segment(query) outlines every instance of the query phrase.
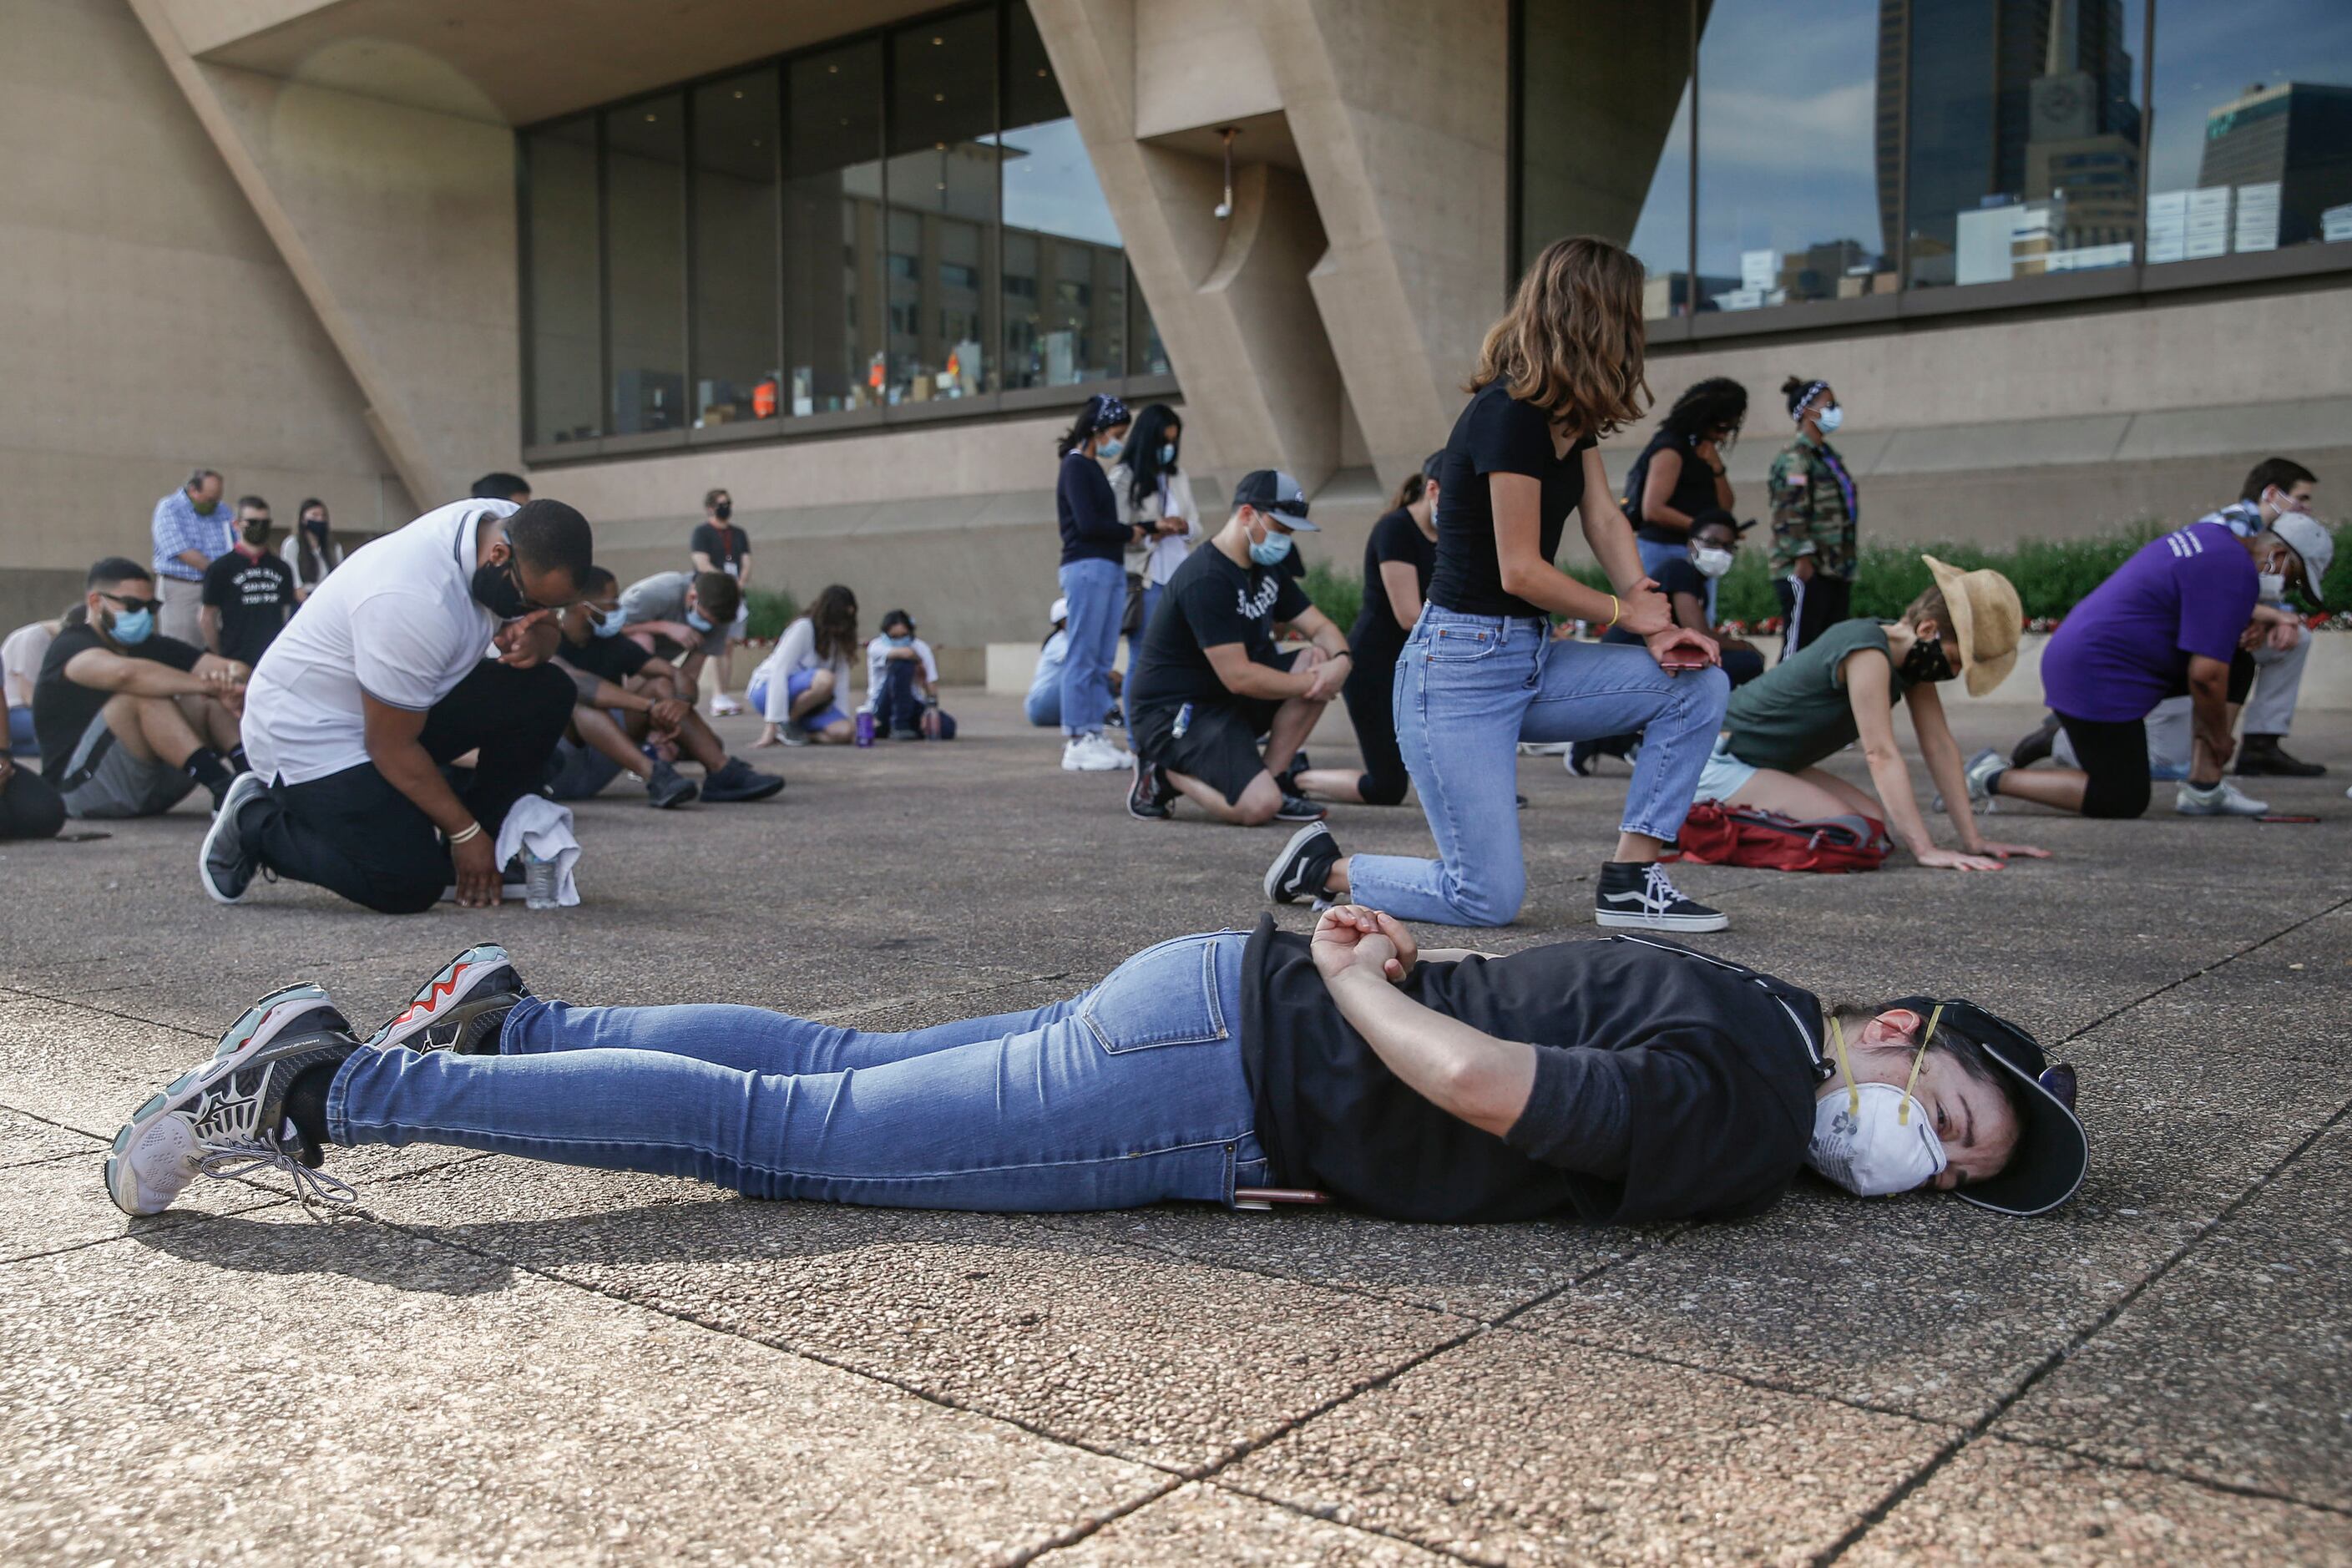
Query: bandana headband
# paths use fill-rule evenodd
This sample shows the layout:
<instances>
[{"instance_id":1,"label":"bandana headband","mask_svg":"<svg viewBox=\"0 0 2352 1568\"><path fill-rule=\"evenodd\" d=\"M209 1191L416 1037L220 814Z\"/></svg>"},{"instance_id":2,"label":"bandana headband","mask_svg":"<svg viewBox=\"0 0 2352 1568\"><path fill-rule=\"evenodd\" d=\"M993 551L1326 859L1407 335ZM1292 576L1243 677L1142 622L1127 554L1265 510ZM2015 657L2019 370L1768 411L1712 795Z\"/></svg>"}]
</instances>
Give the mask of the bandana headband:
<instances>
[{"instance_id":1,"label":"bandana headband","mask_svg":"<svg viewBox=\"0 0 2352 1568\"><path fill-rule=\"evenodd\" d=\"M1801 424L1812 403L1828 388L1828 384L1822 380L1816 379L1809 384L1790 409L1792 421Z\"/></svg>"}]
</instances>

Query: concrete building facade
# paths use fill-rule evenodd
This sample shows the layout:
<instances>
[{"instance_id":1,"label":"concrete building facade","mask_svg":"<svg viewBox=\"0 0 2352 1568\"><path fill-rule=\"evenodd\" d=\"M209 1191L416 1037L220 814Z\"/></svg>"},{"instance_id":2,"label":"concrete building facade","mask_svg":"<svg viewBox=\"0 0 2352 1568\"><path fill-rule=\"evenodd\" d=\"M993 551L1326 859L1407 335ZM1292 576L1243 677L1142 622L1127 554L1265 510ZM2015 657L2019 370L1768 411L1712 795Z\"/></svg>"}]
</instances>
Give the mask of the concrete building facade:
<instances>
[{"instance_id":1,"label":"concrete building facade","mask_svg":"<svg viewBox=\"0 0 2352 1568\"><path fill-rule=\"evenodd\" d=\"M1651 383L1663 400L1701 375L1739 376L1754 402L1731 471L1750 515L1784 425L1775 388L1791 373L1834 383L1872 536L1923 542L2089 532L2226 500L2251 461L2285 450L2352 493L2352 216L2303 213L2352 153L2317 114L2243 184L2213 185L2198 161L2208 114L2242 101L2330 102L2352 77L2352 43L2326 0L2263 0L2273 25L2306 26L2294 92L2263 99L2231 70L2219 4L2129 0L1916 8L1898 0L1831 6L1771 0L693 0L656 8L622 0L0 0L1 407L0 610L12 624L69 601L95 555L144 555L152 504L200 463L278 507L321 496L346 534L375 533L505 468L584 510L622 574L679 564L705 489L730 489L767 582L805 596L842 580L870 607L907 604L964 674L984 643L1031 635L1054 593L1053 437L1087 391L1177 403L1204 509L1251 467L1286 467L1315 494L1328 552L1349 567L1383 496L1445 436L1478 342L1523 257L1560 232L1627 242L1652 270ZM1977 117L1940 61L2000 60ZM2007 274L1962 287L1952 251L1964 230ZM1613 465L1639 448L1640 428L1607 444Z\"/></svg>"}]
</instances>

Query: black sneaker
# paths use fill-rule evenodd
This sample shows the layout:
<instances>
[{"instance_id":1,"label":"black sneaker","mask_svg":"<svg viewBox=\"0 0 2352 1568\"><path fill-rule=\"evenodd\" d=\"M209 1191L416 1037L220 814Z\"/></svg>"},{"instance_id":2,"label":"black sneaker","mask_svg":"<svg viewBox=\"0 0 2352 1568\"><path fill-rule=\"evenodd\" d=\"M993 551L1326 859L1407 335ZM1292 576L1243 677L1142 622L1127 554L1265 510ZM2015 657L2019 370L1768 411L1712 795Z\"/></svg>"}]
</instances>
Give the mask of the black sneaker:
<instances>
[{"instance_id":1,"label":"black sneaker","mask_svg":"<svg viewBox=\"0 0 2352 1568\"><path fill-rule=\"evenodd\" d=\"M1282 903L1311 902L1325 898L1324 888L1332 867L1342 858L1335 838L1325 825L1317 821L1296 833L1272 862L1263 880L1264 894L1271 900Z\"/></svg>"},{"instance_id":2,"label":"black sneaker","mask_svg":"<svg viewBox=\"0 0 2352 1568\"><path fill-rule=\"evenodd\" d=\"M1300 774L1313 766L1307 754L1303 749L1294 754L1294 759L1287 768L1275 776L1286 795L1296 795L1301 793L1297 781Z\"/></svg>"},{"instance_id":3,"label":"black sneaker","mask_svg":"<svg viewBox=\"0 0 2352 1568\"><path fill-rule=\"evenodd\" d=\"M267 1167L289 1175L302 1202L352 1203L355 1196L345 1183L315 1173L322 1154L308 1134L288 1135L285 1108L288 1089L310 1068L337 1066L358 1048L346 1022L320 986L302 984L272 993L247 1011L223 1037L215 1053L145 1101L116 1134L105 1163L104 1177L110 1199L128 1215L147 1215L163 1212L199 1175L229 1178Z\"/></svg>"},{"instance_id":4,"label":"black sneaker","mask_svg":"<svg viewBox=\"0 0 2352 1568\"><path fill-rule=\"evenodd\" d=\"M2018 741L2012 748L2009 757L2010 765L2021 768L2029 767L2050 757L2057 736L2063 728L2054 714L2048 714L2039 727Z\"/></svg>"},{"instance_id":5,"label":"black sneaker","mask_svg":"<svg viewBox=\"0 0 2352 1568\"><path fill-rule=\"evenodd\" d=\"M1582 777L1592 775L1594 763L1601 752L1600 747L1593 742L1581 740L1570 742L1565 760L1566 770L1573 775Z\"/></svg>"},{"instance_id":6,"label":"black sneaker","mask_svg":"<svg viewBox=\"0 0 2352 1568\"><path fill-rule=\"evenodd\" d=\"M459 1054L497 1055L499 1030L507 1012L530 994L502 945L487 942L464 951L418 990L406 1008L387 1021L365 1043L371 1048L405 1047L420 1051L445 1049Z\"/></svg>"},{"instance_id":7,"label":"black sneaker","mask_svg":"<svg viewBox=\"0 0 2352 1568\"><path fill-rule=\"evenodd\" d=\"M1133 776L1127 805L1130 816L1142 820L1163 820L1171 817L1171 805L1177 793L1168 779L1165 769L1136 754L1133 764Z\"/></svg>"},{"instance_id":8,"label":"black sneaker","mask_svg":"<svg viewBox=\"0 0 2352 1568\"><path fill-rule=\"evenodd\" d=\"M237 773L230 784L205 837L200 850L200 880L209 897L225 905L241 901L260 867L259 857L247 845L238 822L243 808L267 793L268 787L258 775L249 771Z\"/></svg>"},{"instance_id":9,"label":"black sneaker","mask_svg":"<svg viewBox=\"0 0 2352 1568\"><path fill-rule=\"evenodd\" d=\"M769 798L784 789L786 781L782 775L758 771L743 759L730 756L719 770L707 775L702 785L701 798L707 805L757 801Z\"/></svg>"},{"instance_id":10,"label":"black sneaker","mask_svg":"<svg viewBox=\"0 0 2352 1568\"><path fill-rule=\"evenodd\" d=\"M1275 816L1275 820L1285 822L1318 822L1328 816L1328 808L1296 794L1286 791L1280 806Z\"/></svg>"},{"instance_id":11,"label":"black sneaker","mask_svg":"<svg viewBox=\"0 0 2352 1568\"><path fill-rule=\"evenodd\" d=\"M1611 862L1604 865L1596 891L1596 923L1603 927L1710 933L1728 928L1728 917L1721 912L1685 898L1676 889L1662 864L1646 864Z\"/></svg>"},{"instance_id":12,"label":"black sneaker","mask_svg":"<svg viewBox=\"0 0 2352 1568\"><path fill-rule=\"evenodd\" d=\"M652 808L665 810L683 805L695 800L700 792L700 787L682 774L669 762L656 761L646 784L647 805Z\"/></svg>"}]
</instances>

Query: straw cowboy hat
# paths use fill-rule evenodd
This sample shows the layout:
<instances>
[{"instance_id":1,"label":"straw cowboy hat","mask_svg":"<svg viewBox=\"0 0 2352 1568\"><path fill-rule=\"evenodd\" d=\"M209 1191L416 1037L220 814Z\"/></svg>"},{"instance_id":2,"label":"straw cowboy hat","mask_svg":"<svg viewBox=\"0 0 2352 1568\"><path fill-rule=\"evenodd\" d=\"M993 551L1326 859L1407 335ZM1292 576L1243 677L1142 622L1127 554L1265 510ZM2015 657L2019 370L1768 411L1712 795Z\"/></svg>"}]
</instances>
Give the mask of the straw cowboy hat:
<instances>
[{"instance_id":1,"label":"straw cowboy hat","mask_svg":"<svg viewBox=\"0 0 2352 1568\"><path fill-rule=\"evenodd\" d=\"M1985 697L2005 679L2015 665L2022 626L2021 605L2014 586L2001 574L1987 568L1963 572L1936 558L1922 555L1945 602L1951 621L1948 631L1962 656L1966 689L1971 697Z\"/></svg>"}]
</instances>

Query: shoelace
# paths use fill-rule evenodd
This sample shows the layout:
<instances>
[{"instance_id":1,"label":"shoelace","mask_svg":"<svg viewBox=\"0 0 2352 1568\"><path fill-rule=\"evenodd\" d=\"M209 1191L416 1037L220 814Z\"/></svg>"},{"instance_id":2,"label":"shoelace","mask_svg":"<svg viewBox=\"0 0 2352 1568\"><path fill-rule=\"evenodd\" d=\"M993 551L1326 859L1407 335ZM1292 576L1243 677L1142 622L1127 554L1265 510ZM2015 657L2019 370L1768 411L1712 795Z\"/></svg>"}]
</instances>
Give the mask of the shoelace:
<instances>
[{"instance_id":1,"label":"shoelace","mask_svg":"<svg viewBox=\"0 0 2352 1568\"><path fill-rule=\"evenodd\" d=\"M1651 912L1662 914L1683 898L1660 863L1651 862L1647 869L1643 900Z\"/></svg>"},{"instance_id":2,"label":"shoelace","mask_svg":"<svg viewBox=\"0 0 2352 1568\"><path fill-rule=\"evenodd\" d=\"M304 1165L272 1140L206 1142L200 1144L199 1169L207 1175L224 1178L237 1178L264 1170L274 1170L287 1178L307 1215L322 1223L331 1218L338 1208L354 1208L358 1202L355 1189L345 1181Z\"/></svg>"}]
</instances>

